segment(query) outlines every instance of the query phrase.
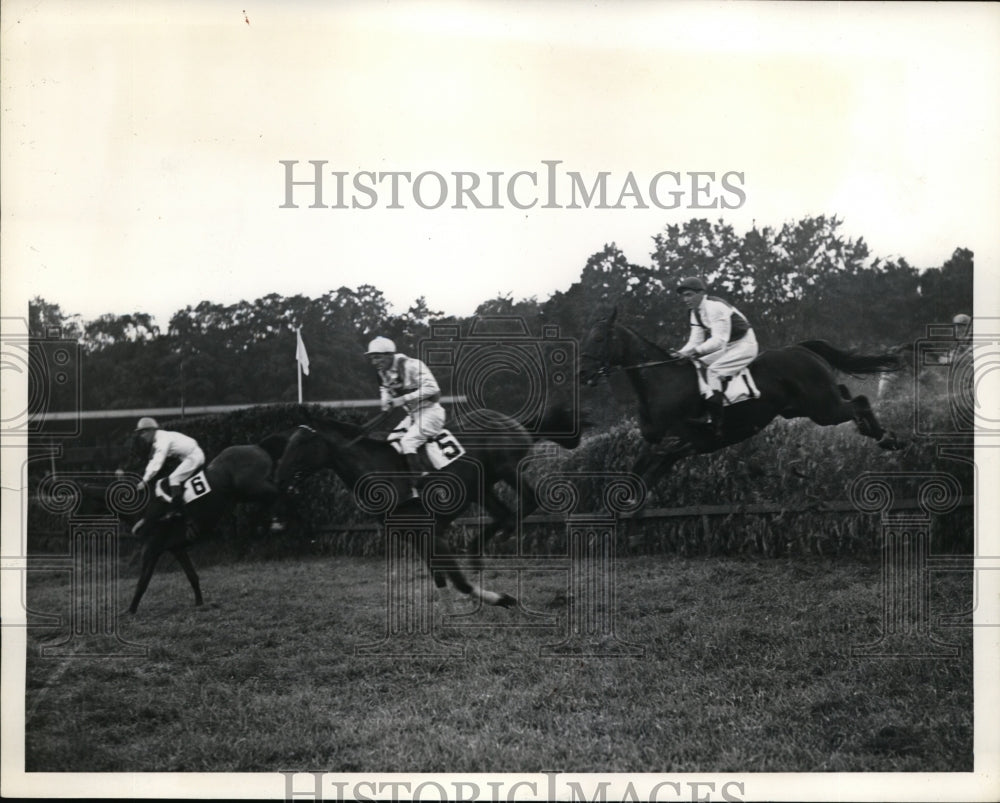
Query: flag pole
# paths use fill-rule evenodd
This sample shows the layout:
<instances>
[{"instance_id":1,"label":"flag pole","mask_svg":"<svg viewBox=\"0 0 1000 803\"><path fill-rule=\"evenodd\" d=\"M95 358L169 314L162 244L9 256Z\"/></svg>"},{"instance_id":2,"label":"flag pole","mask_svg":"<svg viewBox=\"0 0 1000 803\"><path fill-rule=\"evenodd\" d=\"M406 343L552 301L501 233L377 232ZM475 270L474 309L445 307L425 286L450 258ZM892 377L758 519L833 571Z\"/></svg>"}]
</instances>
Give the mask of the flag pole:
<instances>
[{"instance_id":1,"label":"flag pole","mask_svg":"<svg viewBox=\"0 0 1000 803\"><path fill-rule=\"evenodd\" d=\"M302 391L302 363L298 356L298 352L296 361L297 369L298 397L298 403L301 404L303 400ZM298 327L296 331L297 335L297 344L301 342L301 327Z\"/></svg>"}]
</instances>

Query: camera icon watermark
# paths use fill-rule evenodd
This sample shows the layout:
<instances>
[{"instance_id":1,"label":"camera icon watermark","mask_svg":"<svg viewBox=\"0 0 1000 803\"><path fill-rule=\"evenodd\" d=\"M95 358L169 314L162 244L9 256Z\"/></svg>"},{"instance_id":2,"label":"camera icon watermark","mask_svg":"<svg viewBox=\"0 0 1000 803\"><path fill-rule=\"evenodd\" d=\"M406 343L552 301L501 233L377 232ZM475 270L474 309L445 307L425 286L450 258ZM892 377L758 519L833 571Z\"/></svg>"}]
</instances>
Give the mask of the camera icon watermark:
<instances>
[{"instance_id":1,"label":"camera icon watermark","mask_svg":"<svg viewBox=\"0 0 1000 803\"><path fill-rule=\"evenodd\" d=\"M80 435L81 385L81 346L75 341L64 337L57 327L50 328L42 337L29 334L27 321L22 318L3 318L0 322L0 363L4 372L4 384L26 381L27 393L24 401L5 405L0 422L0 433L5 439L34 437L53 438L74 437Z\"/></svg>"},{"instance_id":2,"label":"camera icon watermark","mask_svg":"<svg viewBox=\"0 0 1000 803\"><path fill-rule=\"evenodd\" d=\"M914 432L921 436L952 440L968 440L974 437L1000 437L1000 411L994 401L1000 391L1000 319L977 319L977 326L981 331L973 334L957 324L932 324L927 327L927 335L914 343L914 385L915 411Z\"/></svg>"},{"instance_id":3,"label":"camera icon watermark","mask_svg":"<svg viewBox=\"0 0 1000 803\"><path fill-rule=\"evenodd\" d=\"M543 325L539 336L532 335L524 318L519 316L485 316L476 320L464 336L458 324L433 324L430 337L420 343L420 357L436 376L444 394L465 400L456 403L454 415L462 417L464 437L487 441L506 428L491 412L499 412L520 422L533 437L557 439L579 434L579 392L575 377L578 347L575 340L561 337L557 325Z\"/></svg>"},{"instance_id":4,"label":"camera icon watermark","mask_svg":"<svg viewBox=\"0 0 1000 803\"><path fill-rule=\"evenodd\" d=\"M148 655L148 647L128 641L121 635L118 622L119 552L122 516L134 516L145 505L145 495L135 491L135 475L118 476L100 472L64 472L46 476L35 491L35 503L47 514L64 519L66 542L65 551L15 555L4 555L2 570L20 573L22 609L13 611L2 623L2 627L28 626L28 609L25 605L28 575L32 572L54 572L67 574L70 578L68 608L70 618L34 610L34 627L51 629L64 637L61 641L40 646L40 658L81 657L131 657ZM15 580L5 576L5 582Z\"/></svg>"},{"instance_id":5,"label":"camera icon watermark","mask_svg":"<svg viewBox=\"0 0 1000 803\"><path fill-rule=\"evenodd\" d=\"M956 658L960 656L959 646L939 638L934 626L935 619L931 609L931 582L935 572L972 568L972 560L956 561L947 556L935 556L931 550L931 528L934 517L948 515L963 503L962 486L954 476L941 472L864 472L850 486L851 501L860 512L879 514L881 523L882 605L881 633L875 642L851 645L851 656L866 658ZM937 616L938 623L943 625L952 618Z\"/></svg>"}]
</instances>

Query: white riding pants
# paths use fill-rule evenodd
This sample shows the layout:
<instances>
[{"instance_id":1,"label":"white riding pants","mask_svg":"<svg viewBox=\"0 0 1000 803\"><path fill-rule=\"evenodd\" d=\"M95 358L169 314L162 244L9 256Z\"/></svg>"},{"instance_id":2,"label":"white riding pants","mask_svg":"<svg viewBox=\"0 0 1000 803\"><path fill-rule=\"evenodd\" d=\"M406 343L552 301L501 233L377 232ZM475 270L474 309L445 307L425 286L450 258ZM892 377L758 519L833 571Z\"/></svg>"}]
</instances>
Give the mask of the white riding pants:
<instances>
[{"instance_id":1,"label":"white riding pants","mask_svg":"<svg viewBox=\"0 0 1000 803\"><path fill-rule=\"evenodd\" d=\"M431 438L439 434L444 427L446 415L444 408L438 403L433 403L419 408L408 413L400 422L395 431L406 430L398 439L402 454L416 454L419 447Z\"/></svg>"},{"instance_id":2,"label":"white riding pants","mask_svg":"<svg viewBox=\"0 0 1000 803\"><path fill-rule=\"evenodd\" d=\"M197 449L183 459L177 467L169 476L168 482L171 487L175 487L182 484L199 470L204 464L205 459L204 454L201 449Z\"/></svg>"},{"instance_id":3,"label":"white riding pants","mask_svg":"<svg viewBox=\"0 0 1000 803\"><path fill-rule=\"evenodd\" d=\"M722 379L736 375L752 362L758 354L758 344L753 330L749 330L743 338L728 344L724 348L697 358L706 367L704 373L706 387L702 386L703 395L707 398L711 397L714 391L723 391Z\"/></svg>"}]
</instances>

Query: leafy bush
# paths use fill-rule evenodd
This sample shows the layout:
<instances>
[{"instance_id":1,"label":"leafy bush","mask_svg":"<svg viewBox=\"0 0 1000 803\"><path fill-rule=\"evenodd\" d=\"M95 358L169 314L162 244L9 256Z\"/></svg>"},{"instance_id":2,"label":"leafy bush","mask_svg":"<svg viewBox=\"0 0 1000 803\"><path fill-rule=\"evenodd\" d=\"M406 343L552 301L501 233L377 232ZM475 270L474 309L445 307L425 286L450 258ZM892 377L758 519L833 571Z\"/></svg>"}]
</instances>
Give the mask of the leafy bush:
<instances>
[{"instance_id":1,"label":"leafy bush","mask_svg":"<svg viewBox=\"0 0 1000 803\"><path fill-rule=\"evenodd\" d=\"M823 511L827 504L848 502L850 483L864 472L944 472L956 478L964 494L974 494L974 465L912 435L912 398L902 397L881 404L877 414L910 441L903 451L880 451L871 440L858 435L853 424L822 428L804 419L777 420L755 437L723 450L682 460L648 495L644 510L661 509L667 512L710 506L728 506L733 509L725 515L707 515L703 510L662 518L636 517L618 526L619 552L668 552L683 555L873 555L879 547L881 528L878 515L849 510L841 512ZM250 536L262 524L252 506L241 506L220 527L217 540L231 553L244 557L269 558L310 553L367 556L381 553L383 541L374 521L360 511L340 479L325 470L305 479L297 508L305 527L282 535ZM584 507L601 496L606 475L628 473L643 444L633 418L624 418L608 428L587 433L578 448L569 452L545 441L537 445L523 465L524 477L533 484L553 473L573 474ZM174 427L200 440L209 460L227 446L258 442L268 435L301 425L336 420L363 423L373 412L290 404L252 408L231 413L160 423L167 428ZM973 510L967 506L932 520L933 549L970 552L973 541ZM549 552L564 549L565 525L530 522L524 526L525 549ZM29 532L36 533L36 547L43 535L59 531L52 516L29 506ZM455 527L450 535L455 542L471 540L474 528ZM947 397L935 398L934 412L947 416ZM775 513L745 512L749 505L774 505ZM501 497L512 506L517 502L512 490L500 488ZM348 530L359 524L372 529Z\"/></svg>"}]
</instances>

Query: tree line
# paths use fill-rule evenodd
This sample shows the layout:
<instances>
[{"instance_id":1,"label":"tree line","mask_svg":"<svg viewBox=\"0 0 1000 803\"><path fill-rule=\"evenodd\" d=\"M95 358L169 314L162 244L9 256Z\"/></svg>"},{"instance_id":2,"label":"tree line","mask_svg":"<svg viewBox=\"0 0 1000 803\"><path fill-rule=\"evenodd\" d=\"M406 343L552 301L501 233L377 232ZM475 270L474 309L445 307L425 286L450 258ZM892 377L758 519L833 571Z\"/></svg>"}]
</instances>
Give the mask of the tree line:
<instances>
[{"instance_id":1,"label":"tree line","mask_svg":"<svg viewBox=\"0 0 1000 803\"><path fill-rule=\"evenodd\" d=\"M496 316L521 316L534 336L554 324L562 337L581 338L592 320L613 306L631 327L666 346L680 346L687 337L687 317L673 290L679 277L698 274L710 284L710 293L727 299L749 317L763 349L807 339L826 339L842 347L871 348L912 341L924 334L926 324L948 322L956 312L972 312L973 252L959 246L942 266L919 270L902 258L873 258L864 240L844 237L838 217L816 216L774 227L753 228L741 236L722 220L695 219L666 227L654 236L648 264L631 263L613 242L590 256L577 282L543 300L502 295L483 301L469 319L442 315L420 297L403 313L395 313L382 291L372 285L332 290L317 298L273 295L227 305L204 301L176 312L163 329L146 313L106 314L87 322L40 297L29 302L29 329L31 337L50 337L54 331L79 343L81 386L79 399L51 399L51 410L75 403L92 410L296 401L297 377L294 361L296 329L302 327L312 369L304 381L306 401L367 398L376 396L376 378L363 353L366 342L376 334L393 338L401 350L414 355L435 324L449 324L465 335L476 322L488 322Z\"/></svg>"}]
</instances>

